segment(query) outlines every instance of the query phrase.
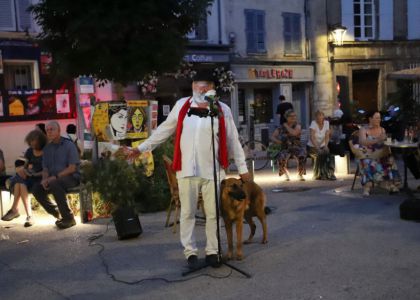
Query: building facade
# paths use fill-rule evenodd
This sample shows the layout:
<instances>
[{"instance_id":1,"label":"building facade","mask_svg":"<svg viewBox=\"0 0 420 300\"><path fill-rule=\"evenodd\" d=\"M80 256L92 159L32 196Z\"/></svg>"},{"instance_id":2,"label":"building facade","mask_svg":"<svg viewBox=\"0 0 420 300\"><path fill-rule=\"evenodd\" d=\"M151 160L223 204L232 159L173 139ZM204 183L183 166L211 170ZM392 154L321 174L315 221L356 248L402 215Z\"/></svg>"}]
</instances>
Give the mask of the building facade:
<instances>
[{"instance_id":1,"label":"building facade","mask_svg":"<svg viewBox=\"0 0 420 300\"><path fill-rule=\"evenodd\" d=\"M316 0L308 2L310 14L308 21L309 34L313 58L317 61L314 105L328 113L334 108L334 102L338 99L342 102L344 111L348 115L352 115L357 109L370 110L382 109L387 106L389 96L396 91L395 81L388 80L388 74L394 71L418 66L420 62L420 2L415 0ZM334 40L331 34L334 29L343 25L346 29L342 44Z\"/></svg>"},{"instance_id":2,"label":"building facade","mask_svg":"<svg viewBox=\"0 0 420 300\"><path fill-rule=\"evenodd\" d=\"M276 112L280 94L284 95L287 101L291 102L297 112L303 127L307 127L310 122L310 116L313 86L314 82L314 62L310 58L306 41L306 26L305 1L254 1L249 0L239 1L225 1L226 34L230 37L231 47L231 68L235 75L236 86L232 94L231 105L235 119L244 136L250 139L256 139L268 144L268 135L279 125L279 118Z\"/></svg>"}]
</instances>

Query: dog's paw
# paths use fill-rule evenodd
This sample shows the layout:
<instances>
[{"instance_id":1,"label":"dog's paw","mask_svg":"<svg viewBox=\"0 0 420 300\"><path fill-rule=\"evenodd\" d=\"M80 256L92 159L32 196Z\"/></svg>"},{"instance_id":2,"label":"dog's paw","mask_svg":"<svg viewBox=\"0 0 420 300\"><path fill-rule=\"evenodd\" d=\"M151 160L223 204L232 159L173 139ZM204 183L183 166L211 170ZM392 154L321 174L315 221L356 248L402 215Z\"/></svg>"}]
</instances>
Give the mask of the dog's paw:
<instances>
[{"instance_id":1,"label":"dog's paw","mask_svg":"<svg viewBox=\"0 0 420 300\"><path fill-rule=\"evenodd\" d=\"M245 244L251 244L252 243L252 239L247 239L249 240L246 240L242 243Z\"/></svg>"},{"instance_id":2,"label":"dog's paw","mask_svg":"<svg viewBox=\"0 0 420 300\"><path fill-rule=\"evenodd\" d=\"M243 254L237 254L236 256L236 260L239 260L237 261L243 260Z\"/></svg>"},{"instance_id":3,"label":"dog's paw","mask_svg":"<svg viewBox=\"0 0 420 300\"><path fill-rule=\"evenodd\" d=\"M268 242L268 240L264 239L263 239L261 243L262 244L267 244Z\"/></svg>"}]
</instances>

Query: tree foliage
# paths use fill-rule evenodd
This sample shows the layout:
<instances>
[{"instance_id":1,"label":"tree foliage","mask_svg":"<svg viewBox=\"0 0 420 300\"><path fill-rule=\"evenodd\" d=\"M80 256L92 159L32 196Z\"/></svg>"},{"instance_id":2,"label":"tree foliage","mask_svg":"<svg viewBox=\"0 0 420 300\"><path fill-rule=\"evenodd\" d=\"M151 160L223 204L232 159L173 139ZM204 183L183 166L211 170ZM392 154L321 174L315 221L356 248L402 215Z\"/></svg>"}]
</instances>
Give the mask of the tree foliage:
<instances>
[{"instance_id":1,"label":"tree foliage","mask_svg":"<svg viewBox=\"0 0 420 300\"><path fill-rule=\"evenodd\" d=\"M57 76L76 77L80 75L91 75L101 80L111 80L122 83L141 80L144 75L153 71L161 72L174 70L181 60L185 52L186 42L186 35L205 15L206 9L214 0L107 0L95 1L73 0L43 0L30 8L34 14L36 22L41 26L42 32L38 37L43 47L50 51L53 56L52 72Z\"/></svg>"}]
</instances>

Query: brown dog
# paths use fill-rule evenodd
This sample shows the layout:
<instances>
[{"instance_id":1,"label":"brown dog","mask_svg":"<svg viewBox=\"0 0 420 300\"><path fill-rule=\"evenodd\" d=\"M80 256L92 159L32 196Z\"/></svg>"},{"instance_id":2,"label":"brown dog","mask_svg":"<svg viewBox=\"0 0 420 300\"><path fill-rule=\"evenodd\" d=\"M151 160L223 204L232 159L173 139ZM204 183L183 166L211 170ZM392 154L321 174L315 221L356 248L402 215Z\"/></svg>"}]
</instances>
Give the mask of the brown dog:
<instances>
[{"instance_id":1,"label":"brown dog","mask_svg":"<svg viewBox=\"0 0 420 300\"><path fill-rule=\"evenodd\" d=\"M262 242L263 244L267 243L267 232L266 215L264 210L265 206L265 195L262 189L254 182L243 182L239 179L230 178L222 181L221 184L221 210L224 221L227 234L228 248L227 258L231 260L233 253L233 242L232 227L233 223L236 223L237 242L236 257L237 261L243 259L242 244L243 218L247 221L250 227L250 234L247 241L244 243L250 243L255 233L256 226L252 219L255 215L260 220L263 230L263 237Z\"/></svg>"}]
</instances>

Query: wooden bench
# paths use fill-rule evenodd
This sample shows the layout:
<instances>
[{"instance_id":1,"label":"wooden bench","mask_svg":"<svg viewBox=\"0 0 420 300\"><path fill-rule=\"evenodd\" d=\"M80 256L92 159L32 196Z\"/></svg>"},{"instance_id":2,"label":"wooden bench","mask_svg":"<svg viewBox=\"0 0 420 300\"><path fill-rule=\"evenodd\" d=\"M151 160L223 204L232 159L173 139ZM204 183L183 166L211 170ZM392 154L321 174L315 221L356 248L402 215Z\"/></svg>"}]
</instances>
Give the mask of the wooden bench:
<instances>
[{"instance_id":1,"label":"wooden bench","mask_svg":"<svg viewBox=\"0 0 420 300\"><path fill-rule=\"evenodd\" d=\"M68 189L66 195L78 194L78 196L80 207L80 218L82 223L85 223L89 221L90 217L93 212L92 199L92 192L89 187L83 184L79 184L81 185ZM5 207L5 202L2 196L3 193L5 192L9 193L9 199L12 195L9 190L1 189L0 192L0 217L4 216L11 207Z\"/></svg>"}]
</instances>

